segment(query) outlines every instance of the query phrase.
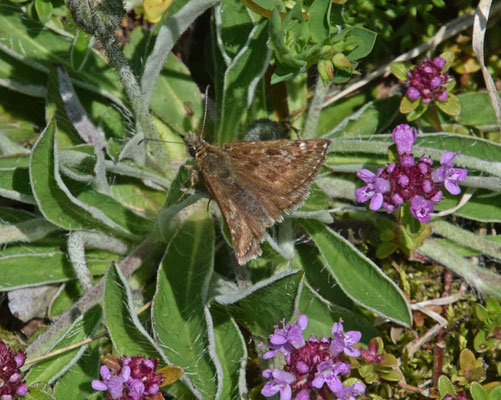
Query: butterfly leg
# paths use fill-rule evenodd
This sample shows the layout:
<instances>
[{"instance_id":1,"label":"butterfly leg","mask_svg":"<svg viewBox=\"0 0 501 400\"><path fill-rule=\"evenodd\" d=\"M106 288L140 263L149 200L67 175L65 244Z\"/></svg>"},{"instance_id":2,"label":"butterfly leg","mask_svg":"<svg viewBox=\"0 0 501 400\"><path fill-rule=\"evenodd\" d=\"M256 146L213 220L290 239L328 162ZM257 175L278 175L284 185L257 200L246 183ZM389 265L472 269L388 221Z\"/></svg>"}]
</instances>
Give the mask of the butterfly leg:
<instances>
[{"instance_id":1,"label":"butterfly leg","mask_svg":"<svg viewBox=\"0 0 501 400\"><path fill-rule=\"evenodd\" d=\"M185 190L178 200L179 201L181 201L188 192L197 184L199 177L198 170L195 168L191 166L185 165L185 167L190 173L189 179L188 182L189 182L189 186L188 187L184 187L184 183L181 188Z\"/></svg>"}]
</instances>

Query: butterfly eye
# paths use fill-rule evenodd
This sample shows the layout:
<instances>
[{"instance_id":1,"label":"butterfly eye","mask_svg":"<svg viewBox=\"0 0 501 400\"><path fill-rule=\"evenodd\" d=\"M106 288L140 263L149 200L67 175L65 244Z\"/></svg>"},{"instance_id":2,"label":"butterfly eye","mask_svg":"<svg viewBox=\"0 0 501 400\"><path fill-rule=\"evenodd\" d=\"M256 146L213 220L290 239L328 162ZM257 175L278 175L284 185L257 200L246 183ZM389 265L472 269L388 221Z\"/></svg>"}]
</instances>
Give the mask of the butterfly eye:
<instances>
[{"instance_id":1,"label":"butterfly eye","mask_svg":"<svg viewBox=\"0 0 501 400\"><path fill-rule=\"evenodd\" d=\"M189 152L192 157L196 157L197 149L196 147L192 146L189 147Z\"/></svg>"}]
</instances>

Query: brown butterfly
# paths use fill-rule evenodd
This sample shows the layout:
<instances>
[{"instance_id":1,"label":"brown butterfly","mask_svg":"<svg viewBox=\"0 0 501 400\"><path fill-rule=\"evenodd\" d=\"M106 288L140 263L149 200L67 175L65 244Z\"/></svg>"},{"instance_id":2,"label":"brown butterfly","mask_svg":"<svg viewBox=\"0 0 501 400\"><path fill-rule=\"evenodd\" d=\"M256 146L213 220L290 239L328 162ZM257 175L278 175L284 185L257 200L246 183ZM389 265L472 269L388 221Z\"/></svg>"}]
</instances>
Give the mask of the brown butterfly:
<instances>
[{"instance_id":1,"label":"brown butterfly","mask_svg":"<svg viewBox=\"0 0 501 400\"><path fill-rule=\"evenodd\" d=\"M265 229L284 219L281 212L290 213L302 204L307 197L309 188L321 168L331 141L327 139L251 141L233 142L219 146L211 145L192 132L188 132L183 140L196 163L196 167L201 174L206 185L217 202L229 229L238 262L244 264L260 255L262 251L259 245L265 238Z\"/></svg>"}]
</instances>

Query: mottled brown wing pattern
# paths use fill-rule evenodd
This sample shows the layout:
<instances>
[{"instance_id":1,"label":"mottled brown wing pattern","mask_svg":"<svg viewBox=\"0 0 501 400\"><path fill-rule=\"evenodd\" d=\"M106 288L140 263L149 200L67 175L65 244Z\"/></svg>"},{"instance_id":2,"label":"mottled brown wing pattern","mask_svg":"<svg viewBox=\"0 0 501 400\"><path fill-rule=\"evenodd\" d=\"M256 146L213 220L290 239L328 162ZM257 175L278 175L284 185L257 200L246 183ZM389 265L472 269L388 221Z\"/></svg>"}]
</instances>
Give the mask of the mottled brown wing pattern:
<instances>
[{"instance_id":1,"label":"mottled brown wing pattern","mask_svg":"<svg viewBox=\"0 0 501 400\"><path fill-rule=\"evenodd\" d=\"M219 205L230 232L238 262L243 264L261 254L259 243L263 241L266 228L283 219L281 212L289 212L297 208L306 198L310 186L323 163L330 139L312 139L310 140L281 140L250 142L235 142L219 147L204 143L196 152L196 160L205 182Z\"/></svg>"},{"instance_id":2,"label":"mottled brown wing pattern","mask_svg":"<svg viewBox=\"0 0 501 400\"><path fill-rule=\"evenodd\" d=\"M253 142L233 142L221 147L229 156L238 180L246 183L249 189L255 192L265 194L264 198L275 207L286 213L292 211L304 202L308 194L308 190L322 166L330 143L330 139L311 139L309 140L280 140Z\"/></svg>"},{"instance_id":3,"label":"mottled brown wing pattern","mask_svg":"<svg viewBox=\"0 0 501 400\"><path fill-rule=\"evenodd\" d=\"M236 256L239 264L245 264L250 260L260 255L262 251L259 244L264 238L265 228L274 224L263 217L255 219L246 212L242 206L237 203L238 197L234 196L235 192L234 188L230 187L223 181L216 179L212 176L207 174L203 174L205 183L217 202L229 229ZM258 221L263 222L264 218L265 225L259 225Z\"/></svg>"}]
</instances>

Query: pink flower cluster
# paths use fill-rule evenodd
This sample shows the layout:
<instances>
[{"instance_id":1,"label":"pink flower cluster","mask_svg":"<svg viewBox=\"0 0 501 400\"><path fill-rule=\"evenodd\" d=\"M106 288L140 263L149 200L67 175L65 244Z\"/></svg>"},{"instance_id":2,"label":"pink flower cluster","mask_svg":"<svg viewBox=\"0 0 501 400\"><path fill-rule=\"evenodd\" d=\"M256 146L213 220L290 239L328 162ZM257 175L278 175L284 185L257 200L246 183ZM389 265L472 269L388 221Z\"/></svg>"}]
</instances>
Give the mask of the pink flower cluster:
<instances>
[{"instance_id":1,"label":"pink flower cluster","mask_svg":"<svg viewBox=\"0 0 501 400\"><path fill-rule=\"evenodd\" d=\"M25 396L29 391L28 387L21 378L21 374L20 367L24 365L26 357L25 353L20 350L16 354L0 339L0 400L12 400L16 398Z\"/></svg>"},{"instance_id":2,"label":"pink flower cluster","mask_svg":"<svg viewBox=\"0 0 501 400\"><path fill-rule=\"evenodd\" d=\"M410 100L414 101L420 98L424 104L428 104L433 100L437 100L444 103L448 98L448 94L446 89L444 86L450 79L448 74L442 72L446 61L442 57L437 57L432 60L425 60L412 69L407 72L408 82L408 87L406 95Z\"/></svg>"},{"instance_id":3,"label":"pink flower cluster","mask_svg":"<svg viewBox=\"0 0 501 400\"><path fill-rule=\"evenodd\" d=\"M400 124L393 130L392 138L397 147L398 157L398 162L389 164L384 168L379 168L376 174L366 169L362 169L357 172L357 176L365 182L366 186L356 190L356 198L358 202L365 202L370 200L369 208L376 211L382 207L388 211L392 212L407 201L411 202L410 207L413 216L421 222L428 222L436 204L440 202L443 196L440 189L443 185L448 192L454 195L460 194L461 190L458 184L466 179L467 170L453 167L453 159L459 152L445 151L442 156L439 167L433 170L433 163L430 158L423 156L416 162L412 153L412 147L417 135L417 131L406 124Z\"/></svg>"},{"instance_id":4,"label":"pink flower cluster","mask_svg":"<svg viewBox=\"0 0 501 400\"><path fill-rule=\"evenodd\" d=\"M280 392L280 400L309 400L311 394L315 394L317 400L338 399L353 400L365 392L365 386L359 382L349 385L344 385L340 377L348 374L351 369L350 364L343 358L343 354L352 357L360 357L360 350L353 346L361 339L361 333L357 331L343 332L342 320L333 324L332 331L333 338L322 337L322 338L311 337L307 340L304 339L302 331L307 327L308 319L306 315L299 315L297 322L287 325L282 321L283 328L276 326L273 334L269 336L269 346L270 350L263 355L263 359L269 359L280 353L285 357L285 365L283 369L274 368L263 371L263 376L268 379L261 392L263 396L268 398Z\"/></svg>"},{"instance_id":5,"label":"pink flower cluster","mask_svg":"<svg viewBox=\"0 0 501 400\"><path fill-rule=\"evenodd\" d=\"M92 380L92 389L100 391L107 391L108 398L114 400L138 400L145 399L145 396L153 396L157 394L163 381L163 376L156 373L158 363L158 359L149 359L142 357L127 357L122 360L114 357L113 363L107 363L111 366L102 365L100 369L100 374L103 380Z\"/></svg>"}]
</instances>

